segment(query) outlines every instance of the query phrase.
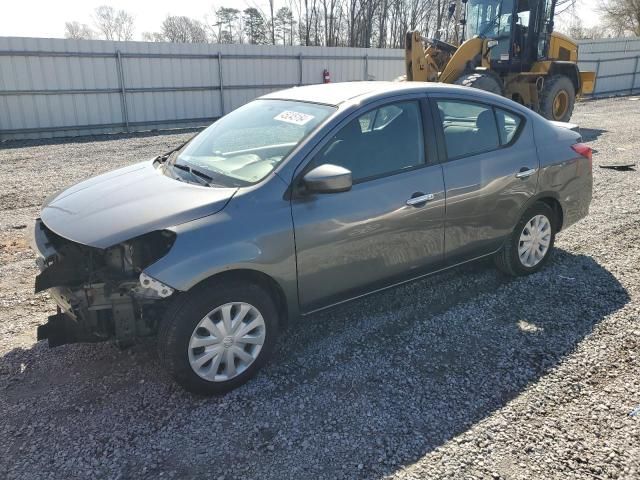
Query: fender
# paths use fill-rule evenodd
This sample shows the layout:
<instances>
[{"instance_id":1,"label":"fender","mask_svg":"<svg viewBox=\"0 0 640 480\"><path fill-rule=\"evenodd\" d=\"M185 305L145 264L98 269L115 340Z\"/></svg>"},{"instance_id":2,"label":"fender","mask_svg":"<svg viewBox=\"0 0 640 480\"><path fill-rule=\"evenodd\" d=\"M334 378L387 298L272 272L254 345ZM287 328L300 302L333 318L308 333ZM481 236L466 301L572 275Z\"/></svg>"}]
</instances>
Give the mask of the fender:
<instances>
[{"instance_id":1,"label":"fender","mask_svg":"<svg viewBox=\"0 0 640 480\"><path fill-rule=\"evenodd\" d=\"M224 272L240 270L257 272L268 277L276 283L283 293L291 318L295 318L298 307L298 298L294 240L290 204L282 198L286 186L277 176L252 192L242 191L221 211L213 215L172 227L176 235L175 243L166 255L144 270L147 275L179 291L187 291L206 279ZM258 208L261 214L255 214Z\"/></svg>"},{"instance_id":2,"label":"fender","mask_svg":"<svg viewBox=\"0 0 640 480\"><path fill-rule=\"evenodd\" d=\"M518 220L519 221L523 214L534 204L538 201L544 199L551 198L555 200L559 206L560 210L560 219L562 220L564 213L564 209L561 201L557 192L551 191L543 191L537 193L528 200L524 205L519 213ZM562 222L557 230L560 231L562 227ZM516 224L512 226L515 228Z\"/></svg>"}]
</instances>

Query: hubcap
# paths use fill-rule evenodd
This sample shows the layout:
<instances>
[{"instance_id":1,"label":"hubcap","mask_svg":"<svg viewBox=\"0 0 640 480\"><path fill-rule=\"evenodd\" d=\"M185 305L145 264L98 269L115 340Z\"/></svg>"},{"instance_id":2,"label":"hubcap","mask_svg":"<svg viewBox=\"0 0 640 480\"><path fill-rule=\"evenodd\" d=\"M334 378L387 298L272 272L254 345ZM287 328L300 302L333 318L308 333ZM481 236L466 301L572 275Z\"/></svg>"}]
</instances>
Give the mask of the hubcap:
<instances>
[{"instance_id":1,"label":"hubcap","mask_svg":"<svg viewBox=\"0 0 640 480\"><path fill-rule=\"evenodd\" d=\"M553 114L555 119L558 120L563 118L567 111L569 102L569 98L568 93L564 90L560 90L557 94L554 100L553 105Z\"/></svg>"},{"instance_id":2,"label":"hubcap","mask_svg":"<svg viewBox=\"0 0 640 480\"><path fill-rule=\"evenodd\" d=\"M543 215L536 215L525 225L519 239L518 252L521 263L526 267L531 268L536 266L546 255L550 245L552 228L549 219Z\"/></svg>"},{"instance_id":3,"label":"hubcap","mask_svg":"<svg viewBox=\"0 0 640 480\"><path fill-rule=\"evenodd\" d=\"M258 357L265 340L266 328L264 320L260 312L252 305L242 302L232 302L220 306L208 313L198 324L194 330L189 341L188 354L190 364L193 371L203 379L214 382L218 382L230 380L245 371Z\"/></svg>"}]
</instances>

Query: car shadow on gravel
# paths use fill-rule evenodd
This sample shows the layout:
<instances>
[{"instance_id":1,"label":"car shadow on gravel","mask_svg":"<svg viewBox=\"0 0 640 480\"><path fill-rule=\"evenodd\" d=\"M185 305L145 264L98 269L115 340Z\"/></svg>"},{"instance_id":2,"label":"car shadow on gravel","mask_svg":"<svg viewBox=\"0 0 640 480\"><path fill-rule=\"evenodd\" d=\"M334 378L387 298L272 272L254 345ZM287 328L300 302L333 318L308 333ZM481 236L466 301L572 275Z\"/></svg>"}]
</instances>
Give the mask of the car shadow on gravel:
<instances>
[{"instance_id":1,"label":"car shadow on gravel","mask_svg":"<svg viewBox=\"0 0 640 480\"><path fill-rule=\"evenodd\" d=\"M582 136L583 141L588 142L596 140L603 134L608 132L607 130L594 128L580 128L580 133Z\"/></svg>"},{"instance_id":2,"label":"car shadow on gravel","mask_svg":"<svg viewBox=\"0 0 640 480\"><path fill-rule=\"evenodd\" d=\"M272 362L254 381L224 396L205 400L182 392L164 375L154 360L152 344L139 345L124 353L108 345L75 345L49 350L40 343L29 349L16 349L0 357L0 372L14 371L12 382L4 382L6 415L0 424L8 434L40 428L42 440L20 439L21 445L57 459L74 454L74 444L83 449L88 436L103 449L122 452L115 463L109 455L89 465L97 474L142 477L168 472L178 476L246 478L382 478L415 461L464 432L532 386L551 369L559 365L598 324L629 301L629 295L612 274L590 257L557 250L553 262L540 273L512 280L496 272L485 260L308 317L284 333ZM50 442L46 433L63 428L69 438L64 446ZM75 475L54 463L50 467L56 474ZM34 412L48 411L47 421L40 425ZM211 439L217 448L204 448L203 439ZM569 393L579 386L568 383L565 387ZM5 452L5 463L17 451Z\"/></svg>"}]
</instances>

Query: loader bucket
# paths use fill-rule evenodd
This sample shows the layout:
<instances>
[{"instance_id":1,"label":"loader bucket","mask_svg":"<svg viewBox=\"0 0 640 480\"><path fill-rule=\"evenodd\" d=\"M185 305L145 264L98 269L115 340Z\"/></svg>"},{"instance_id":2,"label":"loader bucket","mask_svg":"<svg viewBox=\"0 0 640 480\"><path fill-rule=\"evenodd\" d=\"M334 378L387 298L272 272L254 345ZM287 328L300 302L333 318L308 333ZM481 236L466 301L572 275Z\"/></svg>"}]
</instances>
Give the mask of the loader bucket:
<instances>
[{"instance_id":1,"label":"loader bucket","mask_svg":"<svg viewBox=\"0 0 640 480\"><path fill-rule=\"evenodd\" d=\"M594 90L596 76L595 72L587 71L580 71L580 83L581 87L580 94L583 95L588 94L592 94Z\"/></svg>"}]
</instances>

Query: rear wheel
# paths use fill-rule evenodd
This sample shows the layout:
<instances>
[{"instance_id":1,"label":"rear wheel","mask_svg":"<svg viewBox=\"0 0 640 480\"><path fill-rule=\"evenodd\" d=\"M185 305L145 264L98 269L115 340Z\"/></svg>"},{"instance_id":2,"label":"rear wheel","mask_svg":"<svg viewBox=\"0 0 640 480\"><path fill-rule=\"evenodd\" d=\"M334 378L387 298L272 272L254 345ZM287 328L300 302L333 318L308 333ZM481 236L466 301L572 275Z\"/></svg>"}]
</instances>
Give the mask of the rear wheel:
<instances>
[{"instance_id":1,"label":"rear wheel","mask_svg":"<svg viewBox=\"0 0 640 480\"><path fill-rule=\"evenodd\" d=\"M503 96L503 89L499 79L494 75L487 73L476 72L464 75L458 78L455 83L459 85L475 88L493 93L499 95Z\"/></svg>"},{"instance_id":2,"label":"rear wheel","mask_svg":"<svg viewBox=\"0 0 640 480\"><path fill-rule=\"evenodd\" d=\"M545 81L540 98L540 111L541 115L550 120L566 122L570 120L575 104L575 89L573 83L570 78L564 75L553 75Z\"/></svg>"},{"instance_id":3,"label":"rear wheel","mask_svg":"<svg viewBox=\"0 0 640 480\"><path fill-rule=\"evenodd\" d=\"M251 378L266 362L275 345L278 327L277 310L270 296L259 286L252 284L243 284L238 282L227 285L205 284L179 297L167 311L161 323L158 339L159 356L165 367L177 382L187 390L204 395L210 395L224 393L241 385Z\"/></svg>"},{"instance_id":4,"label":"rear wheel","mask_svg":"<svg viewBox=\"0 0 640 480\"><path fill-rule=\"evenodd\" d=\"M502 250L495 255L494 259L497 267L505 273L514 276L519 276L534 273L540 270L548 260L553 249L557 224L554 212L545 202L537 202L526 211L506 242Z\"/></svg>"}]
</instances>

